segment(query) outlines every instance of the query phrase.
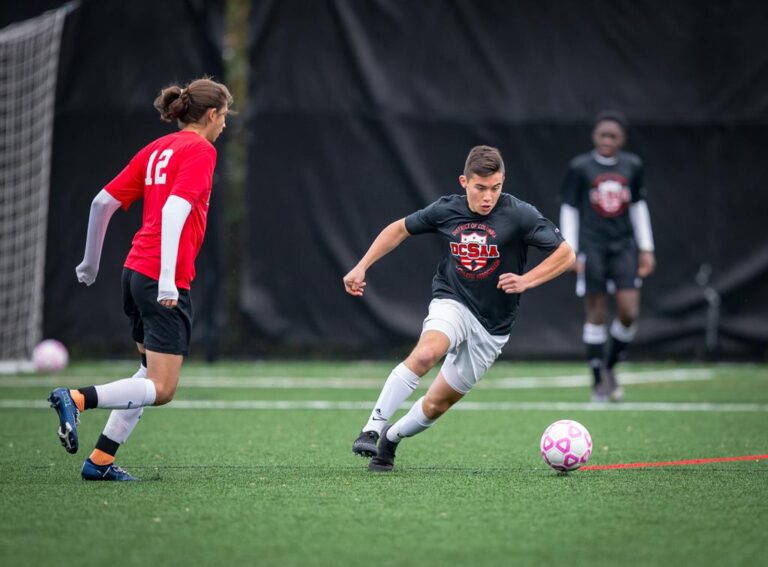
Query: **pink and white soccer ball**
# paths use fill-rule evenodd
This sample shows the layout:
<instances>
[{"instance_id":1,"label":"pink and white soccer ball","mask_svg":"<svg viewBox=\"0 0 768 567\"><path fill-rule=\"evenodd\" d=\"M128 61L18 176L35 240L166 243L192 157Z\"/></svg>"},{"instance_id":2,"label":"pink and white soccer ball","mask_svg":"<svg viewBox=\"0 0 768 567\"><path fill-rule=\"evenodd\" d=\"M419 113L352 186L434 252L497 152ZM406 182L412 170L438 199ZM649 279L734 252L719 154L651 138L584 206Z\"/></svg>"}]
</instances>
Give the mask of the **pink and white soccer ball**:
<instances>
[{"instance_id":1,"label":"pink and white soccer ball","mask_svg":"<svg viewBox=\"0 0 768 567\"><path fill-rule=\"evenodd\" d=\"M56 372L62 370L67 366L69 358L68 352L65 346L60 342L54 339L47 339L42 341L34 348L32 356L34 366L36 371L41 372Z\"/></svg>"},{"instance_id":2,"label":"pink and white soccer ball","mask_svg":"<svg viewBox=\"0 0 768 567\"><path fill-rule=\"evenodd\" d=\"M543 433L540 443L541 456L549 466L558 471L564 472L576 470L587 463L592 453L592 439L587 429L581 424L572 420L560 420L551 424Z\"/></svg>"}]
</instances>

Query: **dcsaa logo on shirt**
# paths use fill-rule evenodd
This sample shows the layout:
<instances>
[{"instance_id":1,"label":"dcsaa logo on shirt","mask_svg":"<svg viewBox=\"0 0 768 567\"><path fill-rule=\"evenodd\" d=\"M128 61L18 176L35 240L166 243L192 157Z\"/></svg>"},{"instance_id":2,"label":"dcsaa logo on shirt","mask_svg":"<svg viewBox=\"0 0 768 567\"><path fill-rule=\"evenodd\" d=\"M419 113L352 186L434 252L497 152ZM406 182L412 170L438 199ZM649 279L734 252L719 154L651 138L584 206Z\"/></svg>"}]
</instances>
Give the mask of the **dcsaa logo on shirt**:
<instances>
[{"instance_id":1,"label":"dcsaa logo on shirt","mask_svg":"<svg viewBox=\"0 0 768 567\"><path fill-rule=\"evenodd\" d=\"M476 272L486 267L489 259L499 258L498 246L495 244L487 244L488 234L475 231L469 231L460 233L460 242L450 242L451 252L454 257L461 265L465 269L471 272Z\"/></svg>"},{"instance_id":2,"label":"dcsaa logo on shirt","mask_svg":"<svg viewBox=\"0 0 768 567\"><path fill-rule=\"evenodd\" d=\"M597 213L604 217L614 217L623 214L627 209L631 200L631 195L626 178L616 173L608 173L597 176L593 181L592 188L590 191L590 203Z\"/></svg>"}]
</instances>

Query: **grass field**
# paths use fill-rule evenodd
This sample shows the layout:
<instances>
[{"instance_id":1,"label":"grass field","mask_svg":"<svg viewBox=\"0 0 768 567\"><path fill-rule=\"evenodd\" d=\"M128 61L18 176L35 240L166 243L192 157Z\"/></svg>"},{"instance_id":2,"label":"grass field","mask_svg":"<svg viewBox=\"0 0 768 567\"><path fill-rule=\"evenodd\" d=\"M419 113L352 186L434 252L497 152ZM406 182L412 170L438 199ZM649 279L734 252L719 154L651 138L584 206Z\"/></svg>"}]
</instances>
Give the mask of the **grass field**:
<instances>
[{"instance_id":1,"label":"grass field","mask_svg":"<svg viewBox=\"0 0 768 567\"><path fill-rule=\"evenodd\" d=\"M55 436L56 418L43 400L54 385L85 385L132 375L134 363L77 364L58 377L0 377L0 565L334 565L767 565L768 558L768 460L617 470L580 471L562 476L546 468L538 453L539 436L548 424L560 418L574 418L588 427L596 444L590 465L768 454L768 367L752 365L627 365L626 403L601 406L587 404L586 374L581 364L497 364L481 385L428 432L402 442L395 473L373 476L349 449L393 363L253 363L186 366L175 401L169 407L147 410L133 436L118 454L118 463L145 481L140 483L87 483L79 480L79 469L106 421L107 411L95 410L82 415L80 454L66 455Z\"/></svg>"}]
</instances>

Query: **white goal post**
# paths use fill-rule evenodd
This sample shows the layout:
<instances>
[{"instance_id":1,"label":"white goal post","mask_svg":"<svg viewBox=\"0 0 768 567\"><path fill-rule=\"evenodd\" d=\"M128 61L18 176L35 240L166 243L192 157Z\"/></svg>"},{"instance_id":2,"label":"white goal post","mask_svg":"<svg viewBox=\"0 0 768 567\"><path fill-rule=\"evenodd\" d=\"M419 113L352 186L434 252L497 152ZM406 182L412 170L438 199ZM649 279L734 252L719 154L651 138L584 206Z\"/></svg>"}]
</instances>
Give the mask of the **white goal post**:
<instances>
[{"instance_id":1,"label":"white goal post","mask_svg":"<svg viewBox=\"0 0 768 567\"><path fill-rule=\"evenodd\" d=\"M60 42L66 14L77 5L70 3L58 9L49 11L37 17L0 29L0 374L30 370L32 349L42 339L42 322L46 235L54 111Z\"/></svg>"}]
</instances>

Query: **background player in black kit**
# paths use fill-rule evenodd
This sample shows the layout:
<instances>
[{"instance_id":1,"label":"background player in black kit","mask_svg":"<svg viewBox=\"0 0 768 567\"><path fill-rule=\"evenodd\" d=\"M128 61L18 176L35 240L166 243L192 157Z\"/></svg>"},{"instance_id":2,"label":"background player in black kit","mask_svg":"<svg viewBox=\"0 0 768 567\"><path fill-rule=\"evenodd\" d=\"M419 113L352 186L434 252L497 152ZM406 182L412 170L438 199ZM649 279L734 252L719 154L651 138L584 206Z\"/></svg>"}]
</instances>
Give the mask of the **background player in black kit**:
<instances>
[{"instance_id":1,"label":"background player in black kit","mask_svg":"<svg viewBox=\"0 0 768 567\"><path fill-rule=\"evenodd\" d=\"M574 268L577 273L577 295L586 297L586 321L583 328L583 340L593 377L592 401L621 401L623 394L614 372L614 366L624 355L628 345L636 334L640 303L639 289L643 279L655 270L654 245L648 209L645 199L644 173L642 161L637 155L621 151L626 139L626 121L620 113L605 111L596 116L592 137L595 149L572 159L562 186L561 225L563 235L578 255ZM610 327L611 340L608 344L609 293L616 293L616 316Z\"/></svg>"},{"instance_id":2,"label":"background player in black kit","mask_svg":"<svg viewBox=\"0 0 768 567\"><path fill-rule=\"evenodd\" d=\"M368 469L377 472L392 471L398 441L425 430L473 387L495 361L508 338L517 313L520 294L561 274L574 262L575 255L556 227L532 206L501 191L504 180L504 163L497 149L479 145L471 150L459 180L467 195L446 195L425 208L387 226L374 241L362 259L344 278L345 290L353 296L363 296L366 270L411 235L438 232L445 240L445 253L433 281L433 297L420 339L411 354L389 376L366 424L353 445L353 453L372 458ZM417 386L420 377L427 373L445 355L445 362L425 396L416 401L407 414L391 426L387 425L390 418ZM547 251L550 255L531 270L523 274L529 245Z\"/></svg>"}]
</instances>

